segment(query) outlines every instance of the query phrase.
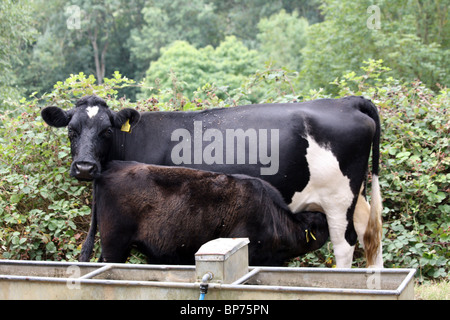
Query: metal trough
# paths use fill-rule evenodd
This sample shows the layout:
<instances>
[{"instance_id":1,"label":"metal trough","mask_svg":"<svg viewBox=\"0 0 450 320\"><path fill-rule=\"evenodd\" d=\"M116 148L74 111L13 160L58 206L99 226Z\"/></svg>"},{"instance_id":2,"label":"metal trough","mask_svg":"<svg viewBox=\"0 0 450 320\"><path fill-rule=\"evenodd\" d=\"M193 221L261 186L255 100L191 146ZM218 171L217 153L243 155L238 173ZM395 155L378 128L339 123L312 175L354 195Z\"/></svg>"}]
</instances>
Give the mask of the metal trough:
<instances>
[{"instance_id":1,"label":"metal trough","mask_svg":"<svg viewBox=\"0 0 450 320\"><path fill-rule=\"evenodd\" d=\"M296 299L414 299L413 284L414 269L339 269L317 268L248 267L247 239L217 239L215 245L205 244L207 250L200 249L196 256L196 266L141 265L123 264L22 261L0 260L0 299L179 299L196 300L199 296L202 275L207 271L214 276L208 283L208 292L205 299L275 299L279 300Z\"/></svg>"}]
</instances>

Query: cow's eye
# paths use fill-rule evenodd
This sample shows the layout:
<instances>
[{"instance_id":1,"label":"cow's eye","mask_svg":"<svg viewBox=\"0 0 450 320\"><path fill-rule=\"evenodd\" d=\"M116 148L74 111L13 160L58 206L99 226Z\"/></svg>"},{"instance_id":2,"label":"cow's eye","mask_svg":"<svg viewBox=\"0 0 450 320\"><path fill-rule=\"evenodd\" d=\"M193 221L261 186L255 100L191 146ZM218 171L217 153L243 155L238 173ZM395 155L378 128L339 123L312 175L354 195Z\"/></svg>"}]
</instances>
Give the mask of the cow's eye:
<instances>
[{"instance_id":1,"label":"cow's eye","mask_svg":"<svg viewBox=\"0 0 450 320\"><path fill-rule=\"evenodd\" d=\"M73 139L73 138L77 136L78 134L72 127L68 127L68 132L69 138Z\"/></svg>"},{"instance_id":2,"label":"cow's eye","mask_svg":"<svg viewBox=\"0 0 450 320\"><path fill-rule=\"evenodd\" d=\"M109 128L108 128L102 131L101 134L102 136L107 138L112 136L113 131L111 127Z\"/></svg>"}]
</instances>

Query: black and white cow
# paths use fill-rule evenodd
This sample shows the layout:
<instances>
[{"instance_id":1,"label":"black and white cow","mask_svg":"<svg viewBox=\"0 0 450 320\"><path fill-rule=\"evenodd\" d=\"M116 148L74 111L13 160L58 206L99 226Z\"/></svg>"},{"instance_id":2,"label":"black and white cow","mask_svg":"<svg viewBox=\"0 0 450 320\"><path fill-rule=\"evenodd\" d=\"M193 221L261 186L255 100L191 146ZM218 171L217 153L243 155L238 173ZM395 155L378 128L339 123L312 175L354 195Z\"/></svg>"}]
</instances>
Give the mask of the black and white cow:
<instances>
[{"instance_id":1,"label":"black and white cow","mask_svg":"<svg viewBox=\"0 0 450 320\"><path fill-rule=\"evenodd\" d=\"M47 124L57 127L68 126L72 152L71 174L78 179L90 180L99 176L105 164L112 160L126 160L170 166L181 166L229 174L240 173L266 180L279 190L293 212L308 211L320 211L326 214L332 243L338 267L350 267L357 239L365 249L368 265L382 267L381 244L381 198L378 180L379 160L380 121L377 110L372 102L362 97L348 97L340 99L323 99L299 103L254 105L190 112L150 112L140 113L132 109L126 109L116 112L110 110L104 100L95 96L88 96L77 101L75 108L65 111L57 107L48 107L42 110L42 117ZM371 149L372 153L372 182L371 205L365 199L365 186Z\"/></svg>"}]
</instances>

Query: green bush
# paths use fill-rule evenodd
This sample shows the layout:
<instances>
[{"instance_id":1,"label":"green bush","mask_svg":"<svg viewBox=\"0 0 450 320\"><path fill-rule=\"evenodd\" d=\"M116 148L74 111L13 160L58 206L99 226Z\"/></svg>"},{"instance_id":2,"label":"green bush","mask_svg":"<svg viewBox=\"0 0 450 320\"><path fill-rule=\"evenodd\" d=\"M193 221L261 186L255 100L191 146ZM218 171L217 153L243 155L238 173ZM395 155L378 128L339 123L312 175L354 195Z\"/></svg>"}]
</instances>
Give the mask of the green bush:
<instances>
[{"instance_id":1,"label":"green bush","mask_svg":"<svg viewBox=\"0 0 450 320\"><path fill-rule=\"evenodd\" d=\"M141 111L162 110L194 110L207 108L237 106L251 101L257 91L261 102L289 102L331 97L321 89L304 92L294 87L296 73L285 69L273 69L269 66L247 78L238 89L228 89L206 83L188 98L175 86L159 90L157 94L132 102L121 96L121 89L133 86L144 86L122 76L117 72L101 86L95 84L95 78L81 73L55 85L54 90L38 99L32 96L29 101L24 99L12 105L0 117L0 239L1 243L0 252L3 258L14 259L57 260L76 260L89 225L91 185L69 178L70 152L66 131L45 126L40 116L40 106L53 104L68 109L77 98L87 94L96 94L106 99L112 109L131 107ZM449 89L443 88L437 93L430 91L420 82L402 83L385 75L388 70L380 61L368 60L362 68L362 72L351 72L332 82L339 96L362 95L372 100L379 108L382 121L381 165L380 180L384 202L384 225L383 254L386 267L412 267L418 269L420 279L448 279L450 257L448 249L450 225L448 197L450 180L448 147L449 143ZM331 243L319 250L290 262L290 266L333 266L333 257ZM360 247L356 250L354 266L363 267L365 262ZM141 257L132 257L131 262L141 262ZM179 81L175 76L172 83Z\"/></svg>"},{"instance_id":2,"label":"green bush","mask_svg":"<svg viewBox=\"0 0 450 320\"><path fill-rule=\"evenodd\" d=\"M83 216L89 215L89 189L87 185L79 183L69 178L68 173L70 162L70 151L65 132L52 130L43 124L39 117L39 109L32 105L21 104L18 109L21 113L17 115L15 111L8 111L0 115L0 152L1 156L0 167L0 240L2 244L0 251L3 258L11 259L58 260L74 259L79 252L79 243L82 233L76 225L83 221Z\"/></svg>"}]
</instances>

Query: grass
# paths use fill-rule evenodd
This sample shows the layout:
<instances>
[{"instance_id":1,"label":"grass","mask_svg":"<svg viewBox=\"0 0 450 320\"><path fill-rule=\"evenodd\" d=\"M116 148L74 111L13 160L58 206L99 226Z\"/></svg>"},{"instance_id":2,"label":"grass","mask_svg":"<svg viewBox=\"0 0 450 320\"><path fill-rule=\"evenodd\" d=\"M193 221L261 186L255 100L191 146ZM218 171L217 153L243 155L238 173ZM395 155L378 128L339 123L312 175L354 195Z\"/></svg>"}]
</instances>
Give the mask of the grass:
<instances>
[{"instance_id":1,"label":"grass","mask_svg":"<svg viewBox=\"0 0 450 320\"><path fill-rule=\"evenodd\" d=\"M415 300L450 300L450 281L442 281L440 282L430 282L418 285L417 283L414 288L415 292Z\"/></svg>"}]
</instances>

